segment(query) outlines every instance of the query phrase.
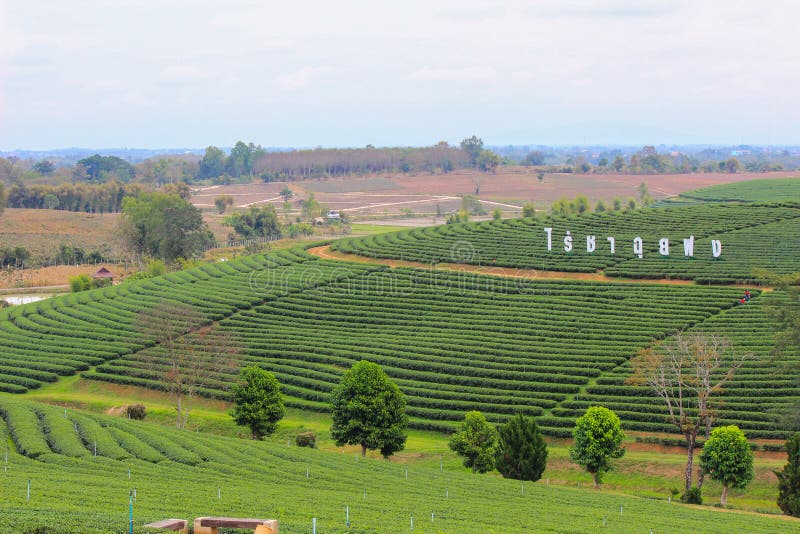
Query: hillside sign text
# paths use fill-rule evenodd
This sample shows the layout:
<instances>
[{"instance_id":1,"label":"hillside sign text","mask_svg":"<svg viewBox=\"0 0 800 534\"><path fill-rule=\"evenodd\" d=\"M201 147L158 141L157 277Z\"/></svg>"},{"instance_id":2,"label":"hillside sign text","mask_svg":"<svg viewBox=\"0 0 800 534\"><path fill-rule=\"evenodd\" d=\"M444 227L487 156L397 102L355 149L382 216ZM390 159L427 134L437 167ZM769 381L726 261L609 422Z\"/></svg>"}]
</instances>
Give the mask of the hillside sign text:
<instances>
[{"instance_id":1,"label":"hillside sign text","mask_svg":"<svg viewBox=\"0 0 800 534\"><path fill-rule=\"evenodd\" d=\"M683 239L683 252L685 257L694 257L694 251L695 239L692 234L687 238ZM644 252L643 239L640 237L635 237L632 242L633 254L639 258L643 258ZM663 256L670 256L670 242L668 238L661 238L659 241L659 254ZM571 252L574 246L573 237L570 231L566 231L563 240L563 250L566 252ZM722 253L722 245L721 240L710 239L712 256L716 258L720 257ZM592 253L596 251L597 247L597 239L595 235L586 235L586 249L587 253ZM553 227L546 227L544 230L547 240L547 251L553 251ZM616 239L610 236L605 238L609 245L611 254L616 254Z\"/></svg>"}]
</instances>

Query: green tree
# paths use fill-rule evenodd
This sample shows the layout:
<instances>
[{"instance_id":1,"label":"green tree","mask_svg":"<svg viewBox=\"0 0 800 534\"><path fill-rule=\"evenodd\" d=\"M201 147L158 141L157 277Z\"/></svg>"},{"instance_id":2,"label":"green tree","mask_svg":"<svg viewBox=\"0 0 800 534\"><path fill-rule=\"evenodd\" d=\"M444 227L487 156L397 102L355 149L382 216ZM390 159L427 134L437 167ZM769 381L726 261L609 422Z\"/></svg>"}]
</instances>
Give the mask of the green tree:
<instances>
[{"instance_id":1,"label":"green tree","mask_svg":"<svg viewBox=\"0 0 800 534\"><path fill-rule=\"evenodd\" d=\"M620 418L612 411L599 405L588 408L585 414L577 419L573 432L574 444L569 450L570 458L591 474L595 489L601 483L602 475L612 468L611 460L622 457L626 451L621 445L625 435L621 428Z\"/></svg>"},{"instance_id":2,"label":"green tree","mask_svg":"<svg viewBox=\"0 0 800 534\"><path fill-rule=\"evenodd\" d=\"M313 191L306 200L300 200L302 216L307 220L311 221L315 217L320 216L322 208L320 204L316 199Z\"/></svg>"},{"instance_id":3,"label":"green tree","mask_svg":"<svg viewBox=\"0 0 800 534\"><path fill-rule=\"evenodd\" d=\"M53 163L46 159L44 159L39 161L33 165L33 170L40 174L44 176L51 174L55 171L55 167Z\"/></svg>"},{"instance_id":4,"label":"green tree","mask_svg":"<svg viewBox=\"0 0 800 534\"><path fill-rule=\"evenodd\" d=\"M468 154L471 164L475 166L482 151L484 146L482 139L481 139L474 135L469 138L463 139L460 143L461 149Z\"/></svg>"},{"instance_id":5,"label":"green tree","mask_svg":"<svg viewBox=\"0 0 800 534\"><path fill-rule=\"evenodd\" d=\"M536 209L534 204L531 202L527 202L523 205L522 212L522 216L525 217L535 217L536 213Z\"/></svg>"},{"instance_id":6,"label":"green tree","mask_svg":"<svg viewBox=\"0 0 800 534\"><path fill-rule=\"evenodd\" d=\"M605 212L607 209L605 203L603 200L598 200L598 201L595 207L595 212L600 212L598 213Z\"/></svg>"},{"instance_id":7,"label":"green tree","mask_svg":"<svg viewBox=\"0 0 800 534\"><path fill-rule=\"evenodd\" d=\"M225 155L222 150L214 146L207 147L204 155L199 164L199 179L205 179L216 178L223 174L225 167Z\"/></svg>"},{"instance_id":8,"label":"green tree","mask_svg":"<svg viewBox=\"0 0 800 534\"><path fill-rule=\"evenodd\" d=\"M616 172L622 172L624 169L626 164L624 159L621 155L617 155L611 165L612 169Z\"/></svg>"},{"instance_id":9,"label":"green tree","mask_svg":"<svg viewBox=\"0 0 800 534\"><path fill-rule=\"evenodd\" d=\"M481 170L485 172L494 172L496 168L501 162L500 156L492 151L483 149L485 150L481 150L476 160L476 166Z\"/></svg>"},{"instance_id":10,"label":"green tree","mask_svg":"<svg viewBox=\"0 0 800 534\"><path fill-rule=\"evenodd\" d=\"M264 436L271 435L277 429L277 424L284 416L286 411L280 391L280 384L273 374L268 372L257 366L248 366L241 370L239 380L232 388L233 400L231 415L237 425L249 426L253 440L260 440Z\"/></svg>"},{"instance_id":11,"label":"green tree","mask_svg":"<svg viewBox=\"0 0 800 534\"><path fill-rule=\"evenodd\" d=\"M502 210L499 208L495 208L492 212L492 217L494 220L498 220L502 219Z\"/></svg>"},{"instance_id":12,"label":"green tree","mask_svg":"<svg viewBox=\"0 0 800 534\"><path fill-rule=\"evenodd\" d=\"M207 245L213 242L213 238L202 219L201 212L186 200L174 195L155 192L142 194L138 197L128 197L123 200L122 216L118 228L118 232L128 250L133 253L163 259L168 262L173 262L178 258L191 258L201 253Z\"/></svg>"},{"instance_id":13,"label":"green tree","mask_svg":"<svg viewBox=\"0 0 800 534\"><path fill-rule=\"evenodd\" d=\"M281 190L279 194L284 200L284 202L288 202L294 195L293 191L287 186L284 186L282 190Z\"/></svg>"},{"instance_id":14,"label":"green tree","mask_svg":"<svg viewBox=\"0 0 800 534\"><path fill-rule=\"evenodd\" d=\"M46 207L51 210L58 208L60 204L60 202L57 196L51 193L47 193L43 198L43 202Z\"/></svg>"},{"instance_id":15,"label":"green tree","mask_svg":"<svg viewBox=\"0 0 800 534\"><path fill-rule=\"evenodd\" d=\"M640 200L643 204L646 197L649 193L648 187L643 181L638 187L639 196Z\"/></svg>"},{"instance_id":16,"label":"green tree","mask_svg":"<svg viewBox=\"0 0 800 534\"><path fill-rule=\"evenodd\" d=\"M226 162L226 171L234 177L238 177L244 175L251 174L252 170L253 144L247 145L242 141L238 141L231 150L230 154Z\"/></svg>"},{"instance_id":17,"label":"green tree","mask_svg":"<svg viewBox=\"0 0 800 534\"><path fill-rule=\"evenodd\" d=\"M405 409L406 405L404 397L397 385L393 383L377 364L367 361L362 361L355 364L344 375L339 385L334 389L331 398L333 424L331 428L331 435L338 447L347 444L361 445L363 457L368 450L379 449L383 457L387 458L394 453L403 449L407 438L408 417Z\"/></svg>"},{"instance_id":18,"label":"green tree","mask_svg":"<svg viewBox=\"0 0 800 534\"><path fill-rule=\"evenodd\" d=\"M485 417L478 411L469 411L457 430L451 437L448 443L449 448L464 458L463 462L465 467L471 468L473 473L486 473L494 468L497 449L498 434L496 429L488 423Z\"/></svg>"},{"instance_id":19,"label":"green tree","mask_svg":"<svg viewBox=\"0 0 800 534\"><path fill-rule=\"evenodd\" d=\"M630 197L627 202L626 208L631 211L636 209L637 206L636 201L634 198Z\"/></svg>"},{"instance_id":20,"label":"green tree","mask_svg":"<svg viewBox=\"0 0 800 534\"><path fill-rule=\"evenodd\" d=\"M512 419L498 429L499 443L496 464L497 470L506 478L535 481L540 479L546 467L548 452L546 444L534 419L518 412Z\"/></svg>"},{"instance_id":21,"label":"green tree","mask_svg":"<svg viewBox=\"0 0 800 534\"><path fill-rule=\"evenodd\" d=\"M786 449L788 456L788 462L781 471L777 472L779 493L777 503L784 514L796 517L800 517L800 432L795 432L786 442Z\"/></svg>"},{"instance_id":22,"label":"green tree","mask_svg":"<svg viewBox=\"0 0 800 534\"><path fill-rule=\"evenodd\" d=\"M111 180L115 178L123 182L128 182L135 177L135 169L131 164L116 156L102 156L96 154L90 157L82 159L77 162L77 166L81 167L85 173L85 175L90 182L103 183Z\"/></svg>"},{"instance_id":23,"label":"green tree","mask_svg":"<svg viewBox=\"0 0 800 534\"><path fill-rule=\"evenodd\" d=\"M222 195L215 198L214 202L217 209L220 214L223 214L227 209L229 207L233 205L234 201L233 197L226 195Z\"/></svg>"},{"instance_id":24,"label":"green tree","mask_svg":"<svg viewBox=\"0 0 800 534\"><path fill-rule=\"evenodd\" d=\"M544 172L540 172L537 174L537 178L540 183L543 183L545 176Z\"/></svg>"},{"instance_id":25,"label":"green tree","mask_svg":"<svg viewBox=\"0 0 800 534\"><path fill-rule=\"evenodd\" d=\"M282 236L282 230L278 218L277 212L273 204L269 204L261 207L252 206L246 211L242 213L235 213L226 218L226 223L234 228L237 234L246 238L270 237L279 238Z\"/></svg>"},{"instance_id":26,"label":"green tree","mask_svg":"<svg viewBox=\"0 0 800 534\"><path fill-rule=\"evenodd\" d=\"M620 211L622 208L622 204L623 206L622 200L618 198L614 198L612 202L613 202L613 210L616 211Z\"/></svg>"},{"instance_id":27,"label":"green tree","mask_svg":"<svg viewBox=\"0 0 800 534\"><path fill-rule=\"evenodd\" d=\"M720 501L721 506L726 506L729 488L742 489L748 485L754 476L753 463L753 455L744 433L735 424L716 428L712 431L709 439L705 442L700 457L701 469L723 485L723 489Z\"/></svg>"}]
</instances>

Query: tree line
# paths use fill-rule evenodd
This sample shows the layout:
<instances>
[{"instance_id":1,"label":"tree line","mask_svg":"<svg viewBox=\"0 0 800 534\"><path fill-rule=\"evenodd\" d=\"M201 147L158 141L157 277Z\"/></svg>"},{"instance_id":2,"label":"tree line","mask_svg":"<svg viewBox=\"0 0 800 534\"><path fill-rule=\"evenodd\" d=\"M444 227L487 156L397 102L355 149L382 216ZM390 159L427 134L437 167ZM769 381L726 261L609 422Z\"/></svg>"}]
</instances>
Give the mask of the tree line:
<instances>
[{"instance_id":1,"label":"tree line","mask_svg":"<svg viewBox=\"0 0 800 534\"><path fill-rule=\"evenodd\" d=\"M115 213L121 211L124 198L138 195L146 189L141 184L112 181L105 183L96 184L78 183L62 183L57 185L39 184L29 185L19 182L13 184L8 190L7 194L6 205L11 208L55 209L77 212L100 213Z\"/></svg>"}]
</instances>

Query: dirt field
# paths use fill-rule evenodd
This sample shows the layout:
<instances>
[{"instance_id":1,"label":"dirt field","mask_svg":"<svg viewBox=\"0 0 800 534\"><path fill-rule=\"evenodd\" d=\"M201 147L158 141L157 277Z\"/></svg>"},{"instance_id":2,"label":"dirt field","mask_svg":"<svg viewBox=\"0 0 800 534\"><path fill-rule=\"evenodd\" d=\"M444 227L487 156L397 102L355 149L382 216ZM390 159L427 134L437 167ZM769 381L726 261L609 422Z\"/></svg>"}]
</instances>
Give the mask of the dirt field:
<instances>
[{"instance_id":1,"label":"dirt field","mask_svg":"<svg viewBox=\"0 0 800 534\"><path fill-rule=\"evenodd\" d=\"M116 255L116 248L113 236L115 226L119 218L119 214L95 214L71 212L58 210L18 209L7 208L0 217L0 246L21 246L27 248L33 256L49 255L58 248L60 244L65 243L82 248L88 252L94 250L106 251L111 255Z\"/></svg>"},{"instance_id":2,"label":"dirt field","mask_svg":"<svg viewBox=\"0 0 800 534\"><path fill-rule=\"evenodd\" d=\"M592 203L604 199L638 197L638 186L643 182L647 185L652 197L656 199L666 198L687 190L719 184L759 178L776 178L798 175L794 172L755 174L626 175L546 174L543 181L538 181L537 172L525 167L507 167L490 174L469 170L464 170L443 175L413 175L391 174L376 176L299 181L288 184L296 194L292 200L293 210L298 210L297 202L313 192L317 200L332 209L345 210L355 218L372 218L420 215L433 215L439 209L443 214L457 209L461 203L459 195L474 194L479 188L479 197L488 213L497 207L506 212L518 211L525 202L531 201L543 210L553 201L562 197L573 198L578 195L586 195ZM216 186L212 189L205 188L192 200L199 208L213 206L213 198L222 194L233 195L237 208L271 202L280 208L284 202L278 193L286 183L255 183L246 185Z\"/></svg>"},{"instance_id":3,"label":"dirt field","mask_svg":"<svg viewBox=\"0 0 800 534\"><path fill-rule=\"evenodd\" d=\"M91 274L104 266L117 276L130 274L131 269L126 270L125 265L105 264L95 265L63 266L54 266L41 268L10 271L0 270L0 289L23 288L37 288L48 287L56 290L65 288L70 278L83 274Z\"/></svg>"}]
</instances>

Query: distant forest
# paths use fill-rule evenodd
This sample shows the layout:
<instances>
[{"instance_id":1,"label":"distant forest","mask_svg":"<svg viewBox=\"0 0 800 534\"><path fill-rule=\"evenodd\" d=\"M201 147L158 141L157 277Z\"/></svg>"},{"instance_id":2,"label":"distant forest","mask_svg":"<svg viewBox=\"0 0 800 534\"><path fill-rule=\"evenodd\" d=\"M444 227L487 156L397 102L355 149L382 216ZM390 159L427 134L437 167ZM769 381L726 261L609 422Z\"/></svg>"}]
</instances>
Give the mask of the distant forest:
<instances>
[{"instance_id":1,"label":"distant forest","mask_svg":"<svg viewBox=\"0 0 800 534\"><path fill-rule=\"evenodd\" d=\"M11 155L0 157L0 184L5 185L6 206L14 208L35 208L93 212L115 212L120 210L122 198L158 188L167 188L184 196L190 195L190 185L197 183L229 184L257 181L267 182L388 173L428 173L445 174L456 170L473 168L490 174L499 166L520 165L530 167L541 173L595 173L642 174L767 172L800 169L800 147L699 147L645 146L641 148L623 147L561 147L531 146L484 147L483 140L473 135L456 146L443 142L427 147L390 147L290 149L275 150L240 141L228 150L210 145L203 151L181 150L177 155L151 151L154 156L141 160L149 151L120 149L115 155L104 151L75 160L74 149L50 152L50 157L36 159L36 152L22 152L26 157Z\"/></svg>"}]
</instances>

